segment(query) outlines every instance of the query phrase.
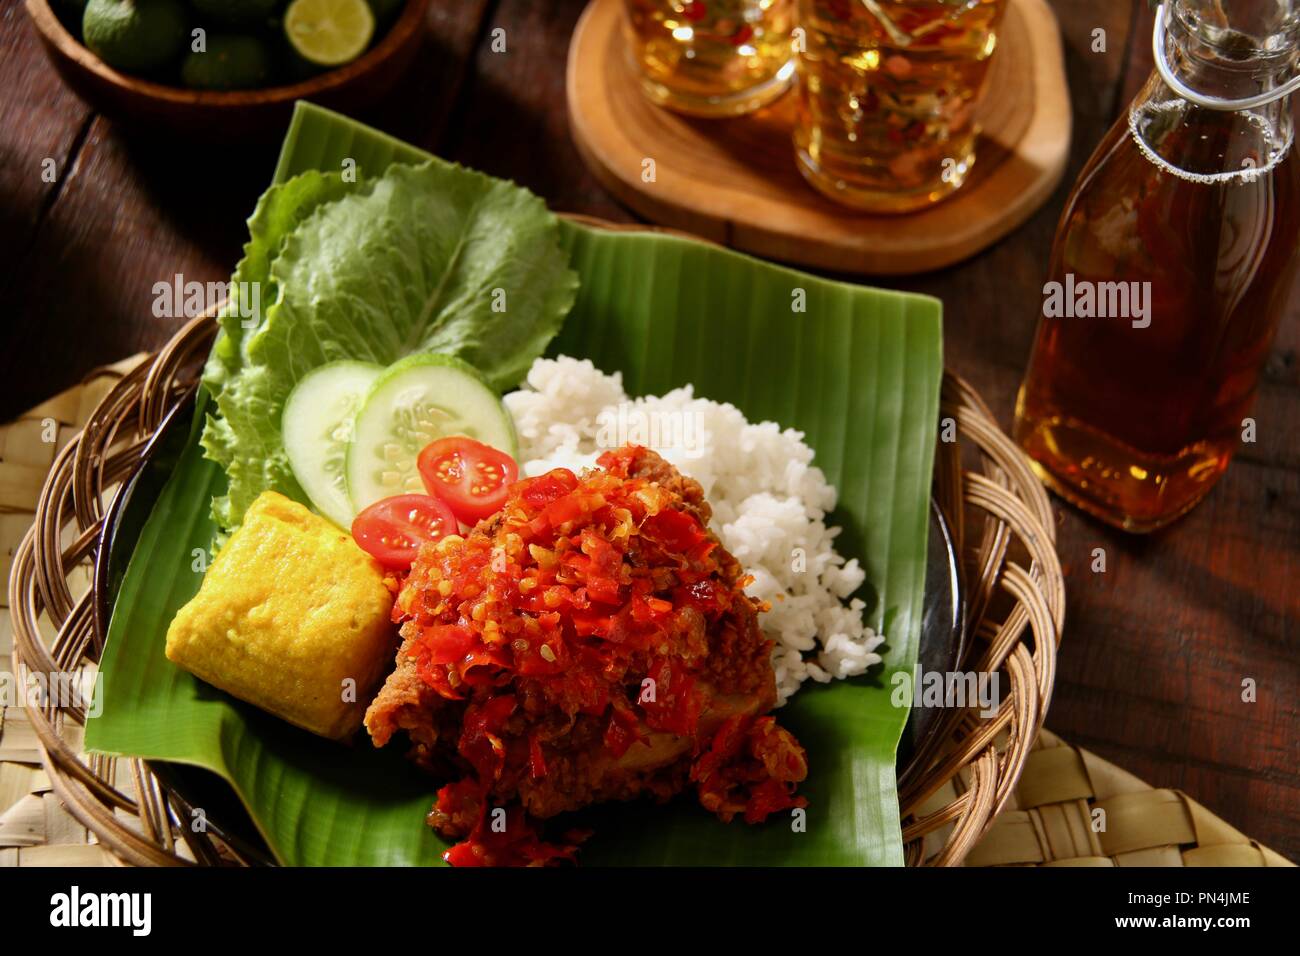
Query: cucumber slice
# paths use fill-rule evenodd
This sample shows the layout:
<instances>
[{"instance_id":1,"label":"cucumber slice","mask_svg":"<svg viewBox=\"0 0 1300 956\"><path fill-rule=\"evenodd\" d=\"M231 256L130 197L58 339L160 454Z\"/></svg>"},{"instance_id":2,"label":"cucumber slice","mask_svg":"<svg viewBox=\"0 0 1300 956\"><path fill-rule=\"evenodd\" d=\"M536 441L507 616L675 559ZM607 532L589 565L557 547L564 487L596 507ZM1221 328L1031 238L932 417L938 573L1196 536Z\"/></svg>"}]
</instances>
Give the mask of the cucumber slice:
<instances>
[{"instance_id":1,"label":"cucumber slice","mask_svg":"<svg viewBox=\"0 0 1300 956\"><path fill-rule=\"evenodd\" d=\"M449 356L423 353L407 357L387 369L373 386L356 417L354 439L347 451L347 489L356 512L383 498L402 493L426 493L416 464L420 450L436 439L452 435L465 435L518 457L513 421L498 396L472 366Z\"/></svg>"},{"instance_id":2,"label":"cucumber slice","mask_svg":"<svg viewBox=\"0 0 1300 956\"><path fill-rule=\"evenodd\" d=\"M348 528L355 514L346 486L346 460L356 414L373 385L384 371L381 366L359 361L339 361L316 368L299 381L286 400L282 420L283 441L294 475L319 512L344 528Z\"/></svg>"}]
</instances>

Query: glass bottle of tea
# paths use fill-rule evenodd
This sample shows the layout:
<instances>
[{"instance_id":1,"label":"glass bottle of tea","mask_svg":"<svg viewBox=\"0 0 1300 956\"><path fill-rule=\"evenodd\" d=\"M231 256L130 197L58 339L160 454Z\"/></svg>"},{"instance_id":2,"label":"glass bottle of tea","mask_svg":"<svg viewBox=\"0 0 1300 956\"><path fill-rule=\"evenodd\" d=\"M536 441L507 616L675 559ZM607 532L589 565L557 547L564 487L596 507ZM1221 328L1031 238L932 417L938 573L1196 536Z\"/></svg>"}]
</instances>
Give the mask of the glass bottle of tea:
<instances>
[{"instance_id":1,"label":"glass bottle of tea","mask_svg":"<svg viewBox=\"0 0 1300 956\"><path fill-rule=\"evenodd\" d=\"M1300 33L1300 0L1231 4L1216 0L1172 0L1157 9L1154 41L1157 69L1087 163L1065 206L1055 237L1035 344L1017 402L1014 434L1050 487L1088 512L1129 531L1153 531L1190 510L1210 489L1250 430L1254 395L1276 328L1293 288L1300 242L1300 166L1293 147L1292 117L1286 97L1300 82L1293 76Z\"/></svg>"}]
</instances>

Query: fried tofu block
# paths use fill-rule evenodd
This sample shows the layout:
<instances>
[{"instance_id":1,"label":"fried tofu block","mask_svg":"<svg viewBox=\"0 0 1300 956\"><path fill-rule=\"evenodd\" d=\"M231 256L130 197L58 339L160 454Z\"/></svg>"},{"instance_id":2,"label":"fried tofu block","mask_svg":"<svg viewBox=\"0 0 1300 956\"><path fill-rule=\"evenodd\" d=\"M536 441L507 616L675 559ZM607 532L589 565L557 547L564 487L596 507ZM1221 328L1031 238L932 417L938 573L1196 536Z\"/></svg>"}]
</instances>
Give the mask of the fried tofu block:
<instances>
[{"instance_id":1,"label":"fried tofu block","mask_svg":"<svg viewBox=\"0 0 1300 956\"><path fill-rule=\"evenodd\" d=\"M394 660L396 634L390 619L392 596L379 565L347 533L288 498L268 490L256 500L209 569L197 595L177 613L168 630L165 653L170 660L210 684L322 737L346 739L360 726L367 703Z\"/></svg>"}]
</instances>

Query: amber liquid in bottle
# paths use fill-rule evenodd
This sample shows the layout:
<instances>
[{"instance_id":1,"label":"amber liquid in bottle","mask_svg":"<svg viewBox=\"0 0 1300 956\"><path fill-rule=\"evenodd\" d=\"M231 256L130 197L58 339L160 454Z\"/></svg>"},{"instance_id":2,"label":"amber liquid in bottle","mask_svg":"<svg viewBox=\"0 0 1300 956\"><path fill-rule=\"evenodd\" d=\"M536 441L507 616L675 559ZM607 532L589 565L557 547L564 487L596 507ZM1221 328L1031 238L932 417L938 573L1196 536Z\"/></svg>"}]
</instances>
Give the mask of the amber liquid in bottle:
<instances>
[{"instance_id":1,"label":"amber liquid in bottle","mask_svg":"<svg viewBox=\"0 0 1300 956\"><path fill-rule=\"evenodd\" d=\"M1050 261L1050 281L1075 290L1076 304L1095 315L1048 317L1046 307L1016 410L1015 435L1051 487L1084 509L1127 530L1148 531L1168 523L1194 506L1223 472L1245 435L1258 378L1292 286L1300 218L1300 168L1290 142L1271 142L1258 117L1205 110L1181 110L1177 103L1154 104L1156 115L1131 114L1117 123L1091 158L1065 208ZM1139 296L1119 316L1099 317L1101 303L1123 306L1114 282ZM1145 288L1146 317L1135 314ZM1091 284L1093 306L1080 302ZM1178 157L1177 168L1163 157Z\"/></svg>"}]
</instances>

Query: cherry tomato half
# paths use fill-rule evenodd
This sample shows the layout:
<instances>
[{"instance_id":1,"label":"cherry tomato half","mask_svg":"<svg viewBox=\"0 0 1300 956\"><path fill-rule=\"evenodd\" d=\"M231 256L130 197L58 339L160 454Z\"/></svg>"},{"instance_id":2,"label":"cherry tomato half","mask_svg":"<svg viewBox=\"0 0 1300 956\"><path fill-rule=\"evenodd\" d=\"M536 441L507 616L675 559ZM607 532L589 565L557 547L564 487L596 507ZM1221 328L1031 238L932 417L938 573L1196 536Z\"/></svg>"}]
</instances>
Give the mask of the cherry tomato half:
<instances>
[{"instance_id":1,"label":"cherry tomato half","mask_svg":"<svg viewBox=\"0 0 1300 956\"><path fill-rule=\"evenodd\" d=\"M495 513L504 505L508 487L518 479L518 465L508 454L468 437L455 436L437 440L424 448L418 458L417 465L427 490L447 504L458 519L469 526Z\"/></svg>"},{"instance_id":2,"label":"cherry tomato half","mask_svg":"<svg viewBox=\"0 0 1300 956\"><path fill-rule=\"evenodd\" d=\"M422 544L438 540L459 530L455 515L446 503L432 496L417 494L403 494L382 499L363 510L353 521L351 532L357 544L389 569L409 570Z\"/></svg>"}]
</instances>

